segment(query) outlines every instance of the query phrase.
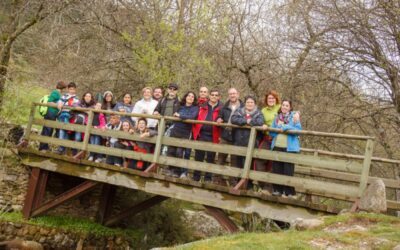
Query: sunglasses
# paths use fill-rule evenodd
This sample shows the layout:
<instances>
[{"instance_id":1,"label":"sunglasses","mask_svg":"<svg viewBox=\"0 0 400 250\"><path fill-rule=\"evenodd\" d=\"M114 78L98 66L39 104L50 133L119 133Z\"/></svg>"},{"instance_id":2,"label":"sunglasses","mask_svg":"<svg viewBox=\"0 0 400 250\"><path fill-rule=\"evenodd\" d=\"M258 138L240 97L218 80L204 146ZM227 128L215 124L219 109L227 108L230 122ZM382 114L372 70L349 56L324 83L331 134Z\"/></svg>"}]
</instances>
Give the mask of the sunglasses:
<instances>
[{"instance_id":1,"label":"sunglasses","mask_svg":"<svg viewBox=\"0 0 400 250\"><path fill-rule=\"evenodd\" d=\"M175 91L178 89L171 87L167 89Z\"/></svg>"}]
</instances>

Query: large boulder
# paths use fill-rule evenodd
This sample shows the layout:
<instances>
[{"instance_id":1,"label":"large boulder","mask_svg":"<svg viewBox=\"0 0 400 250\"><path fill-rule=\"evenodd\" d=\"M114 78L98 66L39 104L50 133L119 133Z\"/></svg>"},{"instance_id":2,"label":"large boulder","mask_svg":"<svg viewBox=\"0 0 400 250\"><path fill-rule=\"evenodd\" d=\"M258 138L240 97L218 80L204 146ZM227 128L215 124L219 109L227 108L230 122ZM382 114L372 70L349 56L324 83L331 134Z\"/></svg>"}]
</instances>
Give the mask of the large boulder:
<instances>
[{"instance_id":1,"label":"large boulder","mask_svg":"<svg viewBox=\"0 0 400 250\"><path fill-rule=\"evenodd\" d=\"M324 224L324 221L321 219L309 219L297 218L291 223L291 227L296 229L297 230L304 230L313 229L319 227Z\"/></svg>"},{"instance_id":2,"label":"large boulder","mask_svg":"<svg viewBox=\"0 0 400 250\"><path fill-rule=\"evenodd\" d=\"M361 197L359 207L360 210L377 213L386 212L387 210L386 191L384 182L380 179L374 179L371 183L366 189Z\"/></svg>"}]
</instances>

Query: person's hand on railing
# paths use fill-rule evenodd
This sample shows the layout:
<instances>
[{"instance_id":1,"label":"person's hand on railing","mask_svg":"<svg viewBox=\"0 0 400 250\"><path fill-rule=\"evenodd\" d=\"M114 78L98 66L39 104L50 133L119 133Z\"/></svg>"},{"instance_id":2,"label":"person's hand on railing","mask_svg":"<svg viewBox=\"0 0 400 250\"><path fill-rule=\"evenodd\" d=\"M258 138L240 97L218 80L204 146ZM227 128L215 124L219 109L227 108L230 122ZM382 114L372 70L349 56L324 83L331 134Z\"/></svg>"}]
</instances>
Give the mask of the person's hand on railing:
<instances>
[{"instance_id":1,"label":"person's hand on railing","mask_svg":"<svg viewBox=\"0 0 400 250\"><path fill-rule=\"evenodd\" d=\"M159 115L161 114L157 111L155 111L154 110L153 115Z\"/></svg>"},{"instance_id":2,"label":"person's hand on railing","mask_svg":"<svg viewBox=\"0 0 400 250\"><path fill-rule=\"evenodd\" d=\"M262 127L263 130L267 130L268 129L268 125L267 124L263 124Z\"/></svg>"},{"instance_id":3,"label":"person's hand on railing","mask_svg":"<svg viewBox=\"0 0 400 250\"><path fill-rule=\"evenodd\" d=\"M177 113L176 111L173 115L174 117L178 117L179 119L180 115L178 112Z\"/></svg>"},{"instance_id":4,"label":"person's hand on railing","mask_svg":"<svg viewBox=\"0 0 400 250\"><path fill-rule=\"evenodd\" d=\"M142 133L140 136L140 138L146 138L150 137L150 132L144 132L146 133Z\"/></svg>"},{"instance_id":5,"label":"person's hand on railing","mask_svg":"<svg viewBox=\"0 0 400 250\"><path fill-rule=\"evenodd\" d=\"M63 106L62 102L61 104L60 102L57 106L58 109L61 110Z\"/></svg>"},{"instance_id":6,"label":"person's hand on railing","mask_svg":"<svg viewBox=\"0 0 400 250\"><path fill-rule=\"evenodd\" d=\"M300 122L300 112L298 111L296 111L293 116L293 122L296 123Z\"/></svg>"},{"instance_id":7,"label":"person's hand on railing","mask_svg":"<svg viewBox=\"0 0 400 250\"><path fill-rule=\"evenodd\" d=\"M216 122L219 123L223 123L223 119L221 117L217 119Z\"/></svg>"},{"instance_id":8,"label":"person's hand on railing","mask_svg":"<svg viewBox=\"0 0 400 250\"><path fill-rule=\"evenodd\" d=\"M127 131L131 134L134 134L134 129L129 129L129 131Z\"/></svg>"}]
</instances>

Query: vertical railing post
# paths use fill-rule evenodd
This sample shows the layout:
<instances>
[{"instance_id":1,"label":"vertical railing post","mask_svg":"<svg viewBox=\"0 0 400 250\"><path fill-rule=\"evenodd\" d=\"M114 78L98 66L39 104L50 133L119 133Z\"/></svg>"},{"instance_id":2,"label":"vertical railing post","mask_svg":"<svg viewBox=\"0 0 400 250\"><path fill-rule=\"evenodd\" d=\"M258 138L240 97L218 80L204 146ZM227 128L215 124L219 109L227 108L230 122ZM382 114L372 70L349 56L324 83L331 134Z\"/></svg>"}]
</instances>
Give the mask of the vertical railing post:
<instances>
[{"instance_id":1,"label":"vertical railing post","mask_svg":"<svg viewBox=\"0 0 400 250\"><path fill-rule=\"evenodd\" d=\"M249 141L247 149L245 161L243 170L242 174L242 178L244 179L248 179L251 165L255 143L257 132L256 128L252 127L251 129Z\"/></svg>"},{"instance_id":2,"label":"vertical railing post","mask_svg":"<svg viewBox=\"0 0 400 250\"><path fill-rule=\"evenodd\" d=\"M25 141L29 141L29 139L31 132L32 127L35 114L36 109L36 105L34 102L31 107L28 123L26 129L26 133L24 139Z\"/></svg>"},{"instance_id":3,"label":"vertical railing post","mask_svg":"<svg viewBox=\"0 0 400 250\"><path fill-rule=\"evenodd\" d=\"M86 125L84 138L82 148L83 151L87 151L88 147L89 140L90 138L90 134L91 128L93 123L94 113L91 109L89 112L87 124Z\"/></svg>"},{"instance_id":4,"label":"vertical railing post","mask_svg":"<svg viewBox=\"0 0 400 250\"><path fill-rule=\"evenodd\" d=\"M163 116L160 120L158 127L158 135L157 137L155 149L153 157L153 163L158 163L159 157L161 152L162 144L162 139L164 135L165 132L166 122L164 117Z\"/></svg>"},{"instance_id":5,"label":"vertical railing post","mask_svg":"<svg viewBox=\"0 0 400 250\"><path fill-rule=\"evenodd\" d=\"M358 197L361 197L367 185L368 181L370 168L372 155L373 153L374 142L372 139L368 139L366 145L365 153L361 175L360 181L359 192Z\"/></svg>"}]
</instances>

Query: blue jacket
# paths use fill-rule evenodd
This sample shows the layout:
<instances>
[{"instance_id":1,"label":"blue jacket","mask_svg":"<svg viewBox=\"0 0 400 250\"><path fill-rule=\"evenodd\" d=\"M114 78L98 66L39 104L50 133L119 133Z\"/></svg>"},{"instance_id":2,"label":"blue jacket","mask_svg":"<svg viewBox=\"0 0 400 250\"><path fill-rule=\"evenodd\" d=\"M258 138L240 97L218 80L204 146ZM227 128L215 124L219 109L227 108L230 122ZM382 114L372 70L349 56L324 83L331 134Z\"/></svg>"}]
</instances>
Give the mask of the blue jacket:
<instances>
[{"instance_id":1,"label":"blue jacket","mask_svg":"<svg viewBox=\"0 0 400 250\"><path fill-rule=\"evenodd\" d=\"M189 139L192 131L192 127L193 125L189 123L179 122L174 122L174 126L171 132L171 137L185 138ZM192 106L180 106L177 112L178 112L180 116L179 117L183 120L188 120L186 119L194 120L197 118L199 110L198 106Z\"/></svg>"},{"instance_id":2,"label":"blue jacket","mask_svg":"<svg viewBox=\"0 0 400 250\"><path fill-rule=\"evenodd\" d=\"M277 125L276 122L277 114L274 119L271 127L274 128L282 129L283 131L292 130L302 130L302 127L300 122L294 123L293 120L293 112L290 112L289 120L289 124L281 125ZM288 138L287 145L287 152L300 152L300 147L299 136L294 134L287 134ZM278 133L276 132L269 132L270 136L272 136L273 137L271 145L271 150L273 150Z\"/></svg>"}]
</instances>

